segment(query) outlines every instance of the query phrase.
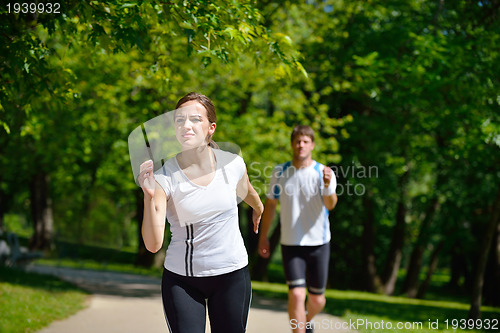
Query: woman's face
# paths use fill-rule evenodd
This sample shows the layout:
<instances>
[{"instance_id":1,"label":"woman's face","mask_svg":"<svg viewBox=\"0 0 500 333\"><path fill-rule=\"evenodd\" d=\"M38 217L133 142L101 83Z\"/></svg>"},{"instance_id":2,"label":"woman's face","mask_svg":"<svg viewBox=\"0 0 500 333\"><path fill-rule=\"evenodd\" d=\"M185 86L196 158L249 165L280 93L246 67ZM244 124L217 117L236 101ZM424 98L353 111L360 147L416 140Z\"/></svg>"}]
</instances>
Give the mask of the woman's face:
<instances>
[{"instance_id":1,"label":"woman's face","mask_svg":"<svg viewBox=\"0 0 500 333\"><path fill-rule=\"evenodd\" d=\"M207 117L207 111L203 105L196 101L188 101L180 106L180 108L175 111L174 121L175 125L175 130L177 139L184 148L196 148L202 146L206 146L208 143L207 138L214 134L216 123L210 123Z\"/></svg>"}]
</instances>

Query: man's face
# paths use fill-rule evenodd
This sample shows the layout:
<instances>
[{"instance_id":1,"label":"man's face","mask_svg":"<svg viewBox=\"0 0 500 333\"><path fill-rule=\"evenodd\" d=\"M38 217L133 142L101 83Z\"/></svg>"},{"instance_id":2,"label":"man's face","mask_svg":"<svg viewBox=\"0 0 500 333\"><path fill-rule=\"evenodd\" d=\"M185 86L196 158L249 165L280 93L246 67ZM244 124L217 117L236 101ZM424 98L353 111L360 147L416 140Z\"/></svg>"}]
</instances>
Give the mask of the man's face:
<instances>
[{"instance_id":1,"label":"man's face","mask_svg":"<svg viewBox=\"0 0 500 333\"><path fill-rule=\"evenodd\" d=\"M291 144L292 148L293 154L294 159L304 160L305 159L310 158L315 145L311 138L308 136L302 135L300 135L295 137Z\"/></svg>"}]
</instances>

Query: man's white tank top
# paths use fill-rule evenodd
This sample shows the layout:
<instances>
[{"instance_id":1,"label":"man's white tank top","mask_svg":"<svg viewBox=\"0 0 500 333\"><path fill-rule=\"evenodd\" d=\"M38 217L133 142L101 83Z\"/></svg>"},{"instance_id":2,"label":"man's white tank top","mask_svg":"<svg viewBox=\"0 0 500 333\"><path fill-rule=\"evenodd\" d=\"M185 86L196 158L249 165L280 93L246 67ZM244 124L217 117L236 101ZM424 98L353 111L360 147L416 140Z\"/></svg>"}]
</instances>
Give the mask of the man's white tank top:
<instances>
[{"instance_id":1,"label":"man's white tank top","mask_svg":"<svg viewBox=\"0 0 500 333\"><path fill-rule=\"evenodd\" d=\"M280 212L281 232L281 244L286 245L316 246L325 244L330 241L331 237L329 218L329 212L324 205L323 196L324 187L323 176L323 171L325 166L313 160L313 162L310 166L298 169L294 167L291 162L286 162L275 167L270 182L269 191L267 195L268 198L279 199L281 206ZM336 187L336 178L334 173L329 187L334 191Z\"/></svg>"}]
</instances>

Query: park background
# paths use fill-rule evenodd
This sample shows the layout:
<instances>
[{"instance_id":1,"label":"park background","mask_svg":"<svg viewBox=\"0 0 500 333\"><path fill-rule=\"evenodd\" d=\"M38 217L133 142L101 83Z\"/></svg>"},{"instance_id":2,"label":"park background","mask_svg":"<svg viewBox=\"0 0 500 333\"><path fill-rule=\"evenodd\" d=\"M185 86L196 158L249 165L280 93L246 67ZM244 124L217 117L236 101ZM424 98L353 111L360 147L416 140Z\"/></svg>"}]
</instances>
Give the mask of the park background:
<instances>
[{"instance_id":1,"label":"park background","mask_svg":"<svg viewBox=\"0 0 500 333\"><path fill-rule=\"evenodd\" d=\"M144 122L173 109L178 98L194 90L210 97L216 106L218 119L215 141L236 143L241 148L252 183L264 200L271 167L290 159L289 135L295 124L308 124L317 132L315 159L337 171L339 204L330 215L332 238L329 289L358 290L383 295L401 295L409 298L451 300L470 304L470 318L478 318L481 304L500 307L500 47L500 3L496 1L405 0L401 1L63 1L59 14L14 13L2 5L0 28L0 229L18 234L30 251L44 251L45 258L71 262L90 260L108 265L113 262L160 269L164 253L147 253L140 237L143 197L133 178L126 141L131 131ZM283 282L278 244L279 230L277 218L270 236L275 252L270 263L256 255L257 239L248 223L249 207L240 204L241 227L249 254L253 280Z\"/></svg>"}]
</instances>

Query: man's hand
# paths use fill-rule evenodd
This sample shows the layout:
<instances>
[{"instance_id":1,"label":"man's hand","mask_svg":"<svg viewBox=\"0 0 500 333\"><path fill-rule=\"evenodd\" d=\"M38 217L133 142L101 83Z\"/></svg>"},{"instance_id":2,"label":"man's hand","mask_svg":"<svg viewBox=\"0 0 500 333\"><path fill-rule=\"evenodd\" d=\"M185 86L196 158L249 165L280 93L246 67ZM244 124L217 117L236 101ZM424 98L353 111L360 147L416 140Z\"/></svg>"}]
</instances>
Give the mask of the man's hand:
<instances>
[{"instance_id":1,"label":"man's hand","mask_svg":"<svg viewBox=\"0 0 500 333\"><path fill-rule=\"evenodd\" d=\"M332 175L333 173L331 168L326 166L325 167L323 171L323 179L325 188L329 187L332 177Z\"/></svg>"},{"instance_id":2,"label":"man's hand","mask_svg":"<svg viewBox=\"0 0 500 333\"><path fill-rule=\"evenodd\" d=\"M262 235L261 236L259 239L258 250L259 255L264 258L266 259L270 257L270 244L268 238Z\"/></svg>"}]
</instances>

